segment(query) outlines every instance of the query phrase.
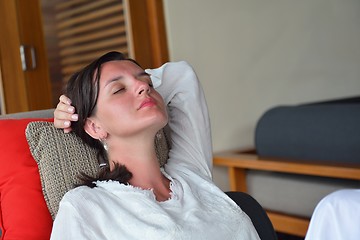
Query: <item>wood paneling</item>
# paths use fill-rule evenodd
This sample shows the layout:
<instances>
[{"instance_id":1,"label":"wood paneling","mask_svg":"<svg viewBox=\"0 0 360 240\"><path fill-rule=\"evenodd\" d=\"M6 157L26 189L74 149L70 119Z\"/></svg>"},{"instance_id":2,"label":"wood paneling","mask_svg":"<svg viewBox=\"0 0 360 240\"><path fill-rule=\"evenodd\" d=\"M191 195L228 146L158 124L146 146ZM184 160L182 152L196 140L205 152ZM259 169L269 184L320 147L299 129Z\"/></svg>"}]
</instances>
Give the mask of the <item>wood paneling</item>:
<instances>
[{"instance_id":1,"label":"wood paneling","mask_svg":"<svg viewBox=\"0 0 360 240\"><path fill-rule=\"evenodd\" d=\"M24 71L26 87L26 90L28 98L27 100L28 110L34 110L51 108L52 107L51 83L49 77L49 67L44 38L41 9L39 1L17 0L17 9L19 24L20 41L23 45L32 47L35 49L36 61L36 65L35 69L31 69Z\"/></svg>"},{"instance_id":2,"label":"wood paneling","mask_svg":"<svg viewBox=\"0 0 360 240\"><path fill-rule=\"evenodd\" d=\"M82 0L72 0L68 1L56 0L51 1L43 0L41 9L46 11L40 14L40 0L0 0L0 64L4 92L5 106L8 113L55 107L64 84L61 75L61 69L66 72L65 77L82 67L86 63L94 59L103 53L112 50L117 50L125 53L134 58L145 68L154 68L169 60L168 53L162 0L124 0L125 4L117 7L105 9L110 4L122 2L118 0L104 0L100 1ZM19 48L21 44L35 46L38 58L37 63L42 76L36 76L35 71L31 70L24 72L22 70ZM56 15L51 4L59 4L57 10L69 9L57 14L58 19L65 20L59 26L58 38L56 38L55 18L50 18ZM70 16L78 16L77 20L67 20ZM43 29L46 37L46 45L43 38ZM72 56L69 61L62 58ZM117 34L114 32L126 32L126 34ZM61 62L67 65L60 68ZM97 17L104 18L99 22ZM124 14L117 14L121 10ZM42 23L42 15L45 19ZM34 44L33 40L39 42ZM92 32L94 28L98 30ZM57 48L61 45L62 49ZM70 46L76 46L71 49ZM46 47L46 51L42 50Z\"/></svg>"},{"instance_id":3,"label":"wood paneling","mask_svg":"<svg viewBox=\"0 0 360 240\"><path fill-rule=\"evenodd\" d=\"M20 56L19 52L20 40L17 13L16 1L0 0L0 14L1 18L0 25L0 60L5 103L6 109L8 113L28 110L25 77L22 69Z\"/></svg>"},{"instance_id":4,"label":"wood paneling","mask_svg":"<svg viewBox=\"0 0 360 240\"><path fill-rule=\"evenodd\" d=\"M51 106L51 99L50 82L48 78L48 69L43 37L42 32L42 26L41 19L38 17L40 13L40 7L38 1L17 0L13 1L0 0L0 12L2 19L0 26L0 50L1 54L0 61L2 72L2 79L6 111L8 113L50 108ZM36 56L36 66L34 69L23 71L21 63L20 50L20 45L30 46L34 48Z\"/></svg>"},{"instance_id":5,"label":"wood paneling","mask_svg":"<svg viewBox=\"0 0 360 240\"><path fill-rule=\"evenodd\" d=\"M158 67L169 60L164 17L162 0L139 0L133 1L129 0L128 3L130 19L129 19L131 26L132 43L134 58L145 68L151 68Z\"/></svg>"},{"instance_id":6,"label":"wood paneling","mask_svg":"<svg viewBox=\"0 0 360 240\"><path fill-rule=\"evenodd\" d=\"M121 0L104 0L102 1L79 1L61 2L57 3L55 7L57 24L56 23L59 47L60 63L62 67L61 70L63 77L64 84L73 73L89 63L99 56L109 51L119 51L128 56L126 24L124 14L124 7Z\"/></svg>"}]
</instances>

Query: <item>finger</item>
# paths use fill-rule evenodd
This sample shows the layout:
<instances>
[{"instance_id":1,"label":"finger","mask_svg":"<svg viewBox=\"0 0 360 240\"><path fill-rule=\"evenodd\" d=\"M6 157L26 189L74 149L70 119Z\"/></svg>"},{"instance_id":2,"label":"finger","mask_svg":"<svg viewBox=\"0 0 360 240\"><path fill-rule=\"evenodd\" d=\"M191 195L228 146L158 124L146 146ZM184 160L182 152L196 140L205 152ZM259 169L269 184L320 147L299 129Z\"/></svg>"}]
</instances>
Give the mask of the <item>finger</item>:
<instances>
[{"instance_id":1,"label":"finger","mask_svg":"<svg viewBox=\"0 0 360 240\"><path fill-rule=\"evenodd\" d=\"M71 121L77 121L78 119L78 114L71 113L65 112L61 110L57 109L55 109L54 114L54 122L56 125L57 126L61 127L61 126L65 127L69 127L71 124L70 120Z\"/></svg>"},{"instance_id":2,"label":"finger","mask_svg":"<svg viewBox=\"0 0 360 240\"><path fill-rule=\"evenodd\" d=\"M56 110L59 112L66 112L71 114L75 112L75 108L72 106L64 103L60 101L57 105Z\"/></svg>"},{"instance_id":3,"label":"finger","mask_svg":"<svg viewBox=\"0 0 360 240\"><path fill-rule=\"evenodd\" d=\"M70 109L70 107L68 107L64 109L62 105L61 104L57 106L57 107L54 111L54 117L55 119L64 120L74 120L72 116L77 114L72 113L74 112L74 109Z\"/></svg>"},{"instance_id":4,"label":"finger","mask_svg":"<svg viewBox=\"0 0 360 240\"><path fill-rule=\"evenodd\" d=\"M67 120L61 120L54 118L54 126L57 128L66 129L64 128L69 128L71 125L71 121Z\"/></svg>"},{"instance_id":5,"label":"finger","mask_svg":"<svg viewBox=\"0 0 360 240\"><path fill-rule=\"evenodd\" d=\"M59 101L65 104L70 105L71 105L71 99L64 95L62 95L59 97Z\"/></svg>"},{"instance_id":6,"label":"finger","mask_svg":"<svg viewBox=\"0 0 360 240\"><path fill-rule=\"evenodd\" d=\"M65 133L71 132L72 130L71 125L71 121L65 120L54 119L54 125L56 128L63 129Z\"/></svg>"},{"instance_id":7,"label":"finger","mask_svg":"<svg viewBox=\"0 0 360 240\"><path fill-rule=\"evenodd\" d=\"M72 128L70 127L68 128L64 128L64 133L68 133L72 131Z\"/></svg>"},{"instance_id":8,"label":"finger","mask_svg":"<svg viewBox=\"0 0 360 240\"><path fill-rule=\"evenodd\" d=\"M71 100L67 97L65 95L61 95L59 98L59 102L54 112L54 126L57 128L63 129L65 133L67 133L72 131L71 126L71 121L76 121L78 120L78 116L75 112L75 108L71 105Z\"/></svg>"}]
</instances>

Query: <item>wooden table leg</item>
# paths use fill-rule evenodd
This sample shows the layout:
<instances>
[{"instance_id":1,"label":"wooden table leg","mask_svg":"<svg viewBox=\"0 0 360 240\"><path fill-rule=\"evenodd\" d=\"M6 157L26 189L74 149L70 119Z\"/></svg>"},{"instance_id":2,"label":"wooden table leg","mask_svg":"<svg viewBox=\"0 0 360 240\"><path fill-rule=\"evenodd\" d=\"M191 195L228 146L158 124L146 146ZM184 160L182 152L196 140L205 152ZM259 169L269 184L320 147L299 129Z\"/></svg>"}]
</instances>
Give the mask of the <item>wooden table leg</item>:
<instances>
[{"instance_id":1,"label":"wooden table leg","mask_svg":"<svg viewBox=\"0 0 360 240\"><path fill-rule=\"evenodd\" d=\"M245 169L243 169L235 167L229 167L229 174L230 190L233 191L238 191L245 192L247 191L246 182L246 174Z\"/></svg>"}]
</instances>

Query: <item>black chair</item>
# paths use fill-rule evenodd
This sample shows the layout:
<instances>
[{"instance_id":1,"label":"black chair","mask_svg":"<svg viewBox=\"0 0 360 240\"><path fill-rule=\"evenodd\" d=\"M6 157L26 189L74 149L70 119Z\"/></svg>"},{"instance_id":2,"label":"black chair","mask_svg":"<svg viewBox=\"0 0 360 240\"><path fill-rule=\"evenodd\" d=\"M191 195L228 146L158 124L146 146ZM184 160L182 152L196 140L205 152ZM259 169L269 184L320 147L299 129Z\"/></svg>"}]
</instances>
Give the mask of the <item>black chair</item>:
<instances>
[{"instance_id":1,"label":"black chair","mask_svg":"<svg viewBox=\"0 0 360 240\"><path fill-rule=\"evenodd\" d=\"M278 240L277 235L269 218L265 211L262 207L254 198L247 194L243 192L226 192L227 195L248 215L252 222L261 240Z\"/></svg>"}]
</instances>

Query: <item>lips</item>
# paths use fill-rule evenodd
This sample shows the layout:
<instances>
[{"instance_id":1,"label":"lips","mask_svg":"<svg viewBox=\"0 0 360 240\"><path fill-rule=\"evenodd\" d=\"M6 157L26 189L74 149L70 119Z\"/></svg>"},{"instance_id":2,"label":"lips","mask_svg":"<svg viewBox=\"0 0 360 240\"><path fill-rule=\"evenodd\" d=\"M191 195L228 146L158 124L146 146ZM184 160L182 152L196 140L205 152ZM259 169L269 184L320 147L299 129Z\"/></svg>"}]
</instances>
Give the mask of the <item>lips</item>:
<instances>
[{"instance_id":1,"label":"lips","mask_svg":"<svg viewBox=\"0 0 360 240\"><path fill-rule=\"evenodd\" d=\"M156 105L156 102L151 98L146 98L140 105L138 109L138 110L145 107L150 107Z\"/></svg>"}]
</instances>

